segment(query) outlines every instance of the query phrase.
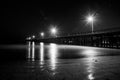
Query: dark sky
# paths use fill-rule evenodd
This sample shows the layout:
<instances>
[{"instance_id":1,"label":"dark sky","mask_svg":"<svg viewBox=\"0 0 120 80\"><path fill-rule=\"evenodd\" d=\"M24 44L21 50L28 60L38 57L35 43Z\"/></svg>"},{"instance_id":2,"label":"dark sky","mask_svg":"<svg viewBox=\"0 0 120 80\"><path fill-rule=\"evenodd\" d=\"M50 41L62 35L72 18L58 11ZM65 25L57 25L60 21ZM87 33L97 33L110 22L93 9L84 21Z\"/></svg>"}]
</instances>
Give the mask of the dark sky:
<instances>
[{"instance_id":1,"label":"dark sky","mask_svg":"<svg viewBox=\"0 0 120 80\"><path fill-rule=\"evenodd\" d=\"M84 22L84 18L87 14L89 12L93 12L97 14L96 16L97 20L94 24L94 30L103 30L115 28L119 28L120 24L120 8L119 1L111 0L79 0L79 2L71 1L67 0L61 1L55 0L57 1L41 1L41 0L38 2L33 1L29 2L22 2L16 1L18 2L10 1L5 1L2 3L1 10L2 15L1 16L2 23L0 31L1 41L0 43L12 43L24 41L24 39L28 36L35 35L39 35L39 32L43 31L47 34L45 35L49 35L49 31L50 27L48 27L52 24L53 25L57 25L60 34L67 33L87 32L91 31L91 27Z\"/></svg>"}]
</instances>

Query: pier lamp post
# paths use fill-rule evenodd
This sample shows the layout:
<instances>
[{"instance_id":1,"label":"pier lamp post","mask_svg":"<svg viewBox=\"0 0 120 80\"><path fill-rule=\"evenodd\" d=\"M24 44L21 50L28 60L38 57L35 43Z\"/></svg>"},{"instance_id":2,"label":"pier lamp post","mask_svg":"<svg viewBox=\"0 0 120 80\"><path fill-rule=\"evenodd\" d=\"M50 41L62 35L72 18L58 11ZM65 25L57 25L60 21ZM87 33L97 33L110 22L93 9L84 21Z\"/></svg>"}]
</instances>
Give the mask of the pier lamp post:
<instances>
[{"instance_id":1,"label":"pier lamp post","mask_svg":"<svg viewBox=\"0 0 120 80\"><path fill-rule=\"evenodd\" d=\"M94 31L94 26L95 16L93 15L88 15L86 20L87 20L88 23L91 23L92 29L92 34Z\"/></svg>"},{"instance_id":2,"label":"pier lamp post","mask_svg":"<svg viewBox=\"0 0 120 80\"><path fill-rule=\"evenodd\" d=\"M32 37L34 40L35 36L35 35L33 35Z\"/></svg>"},{"instance_id":3,"label":"pier lamp post","mask_svg":"<svg viewBox=\"0 0 120 80\"><path fill-rule=\"evenodd\" d=\"M44 32L41 32L40 34L43 39L44 37Z\"/></svg>"},{"instance_id":4,"label":"pier lamp post","mask_svg":"<svg viewBox=\"0 0 120 80\"><path fill-rule=\"evenodd\" d=\"M26 40L31 40L31 37L27 37Z\"/></svg>"},{"instance_id":5,"label":"pier lamp post","mask_svg":"<svg viewBox=\"0 0 120 80\"><path fill-rule=\"evenodd\" d=\"M56 36L57 30L54 26L53 29L52 27L50 31L52 32L50 33L54 35L52 36Z\"/></svg>"}]
</instances>

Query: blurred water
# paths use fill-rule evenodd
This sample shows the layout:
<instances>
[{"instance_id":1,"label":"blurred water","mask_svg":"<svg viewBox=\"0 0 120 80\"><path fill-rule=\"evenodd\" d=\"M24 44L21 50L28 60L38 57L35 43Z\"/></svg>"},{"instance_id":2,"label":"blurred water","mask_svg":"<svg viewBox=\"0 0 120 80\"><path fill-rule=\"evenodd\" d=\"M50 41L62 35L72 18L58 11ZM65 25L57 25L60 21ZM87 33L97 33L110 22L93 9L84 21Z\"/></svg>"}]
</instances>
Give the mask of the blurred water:
<instances>
[{"instance_id":1,"label":"blurred water","mask_svg":"<svg viewBox=\"0 0 120 80\"><path fill-rule=\"evenodd\" d=\"M120 55L120 50L116 49L100 48L95 47L91 47L68 45L60 45L52 43L48 44L31 42L28 42L27 45L9 45L0 47L1 58L0 74L0 80L10 80L8 79L15 80L119 80L120 78Z\"/></svg>"}]
</instances>

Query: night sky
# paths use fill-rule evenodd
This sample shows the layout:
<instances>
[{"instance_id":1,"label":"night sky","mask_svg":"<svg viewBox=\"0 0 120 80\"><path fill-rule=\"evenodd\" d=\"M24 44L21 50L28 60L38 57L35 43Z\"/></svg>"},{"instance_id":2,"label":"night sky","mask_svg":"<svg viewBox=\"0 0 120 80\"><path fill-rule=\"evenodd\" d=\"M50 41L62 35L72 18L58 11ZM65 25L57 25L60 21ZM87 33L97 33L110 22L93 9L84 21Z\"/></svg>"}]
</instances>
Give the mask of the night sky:
<instances>
[{"instance_id":1,"label":"night sky","mask_svg":"<svg viewBox=\"0 0 120 80\"><path fill-rule=\"evenodd\" d=\"M85 21L84 20L88 12L92 12L96 13L96 21L94 24L94 30L96 31L105 30L118 29L120 28L120 5L118 0L117 2L114 0L87 0L79 0L79 2L71 1L67 0L61 1L55 0L57 1L51 1L45 0L47 1L41 1L41 0L38 2L34 2L36 1L30 2L22 2L16 1L18 2L10 1L5 1L2 3L0 4L4 4L1 7L1 16L2 24L4 24L0 26L0 44L16 43L20 43L24 41L27 36L36 35L38 36L41 31L45 32L47 36L49 33L50 25L57 25L58 31L59 29L59 34L77 33L84 32L90 32L91 30L91 29L90 25L86 25Z\"/></svg>"}]
</instances>

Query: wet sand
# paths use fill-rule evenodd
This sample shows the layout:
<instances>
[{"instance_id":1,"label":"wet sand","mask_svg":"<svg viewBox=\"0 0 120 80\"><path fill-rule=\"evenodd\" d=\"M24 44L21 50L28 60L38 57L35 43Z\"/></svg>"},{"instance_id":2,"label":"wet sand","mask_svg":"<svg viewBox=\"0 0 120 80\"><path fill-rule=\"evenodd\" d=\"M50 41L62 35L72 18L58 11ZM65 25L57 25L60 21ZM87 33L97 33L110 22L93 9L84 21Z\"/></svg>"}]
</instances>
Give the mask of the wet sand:
<instances>
[{"instance_id":1,"label":"wet sand","mask_svg":"<svg viewBox=\"0 0 120 80\"><path fill-rule=\"evenodd\" d=\"M14 63L5 64L0 66L0 80L119 80L120 78L120 60L120 56L101 56L97 57L74 59L58 59L58 61L54 67L50 64L49 65L49 60L46 60L44 64L40 64L42 63L38 60L36 61L26 61Z\"/></svg>"}]
</instances>

